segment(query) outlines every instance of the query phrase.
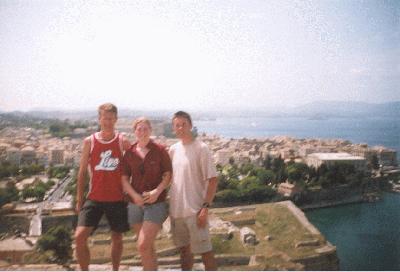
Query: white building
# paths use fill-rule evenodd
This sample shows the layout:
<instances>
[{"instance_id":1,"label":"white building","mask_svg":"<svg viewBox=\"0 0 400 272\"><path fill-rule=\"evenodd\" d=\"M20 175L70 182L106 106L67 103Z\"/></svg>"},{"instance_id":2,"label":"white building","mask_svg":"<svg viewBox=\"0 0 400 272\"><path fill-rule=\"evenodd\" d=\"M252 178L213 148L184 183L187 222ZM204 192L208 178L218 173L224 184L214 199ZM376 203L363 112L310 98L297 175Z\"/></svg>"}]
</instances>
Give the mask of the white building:
<instances>
[{"instance_id":1,"label":"white building","mask_svg":"<svg viewBox=\"0 0 400 272\"><path fill-rule=\"evenodd\" d=\"M320 167L322 165L320 164L325 164L328 168L333 165L337 163L346 163L353 164L357 170L361 170L362 171L366 170L366 159L362 157L358 156L354 156L347 153L315 153L308 155L306 158L306 162L308 166L312 166L316 168Z\"/></svg>"}]
</instances>

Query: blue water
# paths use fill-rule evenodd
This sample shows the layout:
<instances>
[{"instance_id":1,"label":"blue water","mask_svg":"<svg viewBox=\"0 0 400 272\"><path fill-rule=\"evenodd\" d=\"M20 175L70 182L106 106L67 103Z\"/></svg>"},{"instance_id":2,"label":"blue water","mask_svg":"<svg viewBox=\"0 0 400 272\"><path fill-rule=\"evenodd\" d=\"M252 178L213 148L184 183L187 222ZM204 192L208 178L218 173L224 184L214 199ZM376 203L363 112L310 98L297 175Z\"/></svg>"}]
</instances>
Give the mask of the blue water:
<instances>
[{"instance_id":1,"label":"blue water","mask_svg":"<svg viewBox=\"0 0 400 272\"><path fill-rule=\"evenodd\" d=\"M341 270L400 270L400 194L385 194L383 201L372 203L354 204L323 209L307 212L307 216L310 220L325 236L333 244L337 247ZM310 120L302 118L274 118L258 117L232 118L222 117L212 121L195 120L194 124L200 133L216 134L230 138L257 137L271 137L279 135L285 135L300 138L344 139L356 143L366 143L370 146L382 145L396 150L399 159L400 147L400 121L392 118L369 118L365 119L349 118L335 118L324 120Z\"/></svg>"},{"instance_id":2,"label":"blue water","mask_svg":"<svg viewBox=\"0 0 400 272\"><path fill-rule=\"evenodd\" d=\"M386 193L382 201L371 203L354 204L329 208L319 209L306 212L308 218L325 236L331 243L337 246L337 253L340 260L340 270L400 270L400 194Z\"/></svg>"},{"instance_id":3,"label":"blue water","mask_svg":"<svg viewBox=\"0 0 400 272\"><path fill-rule=\"evenodd\" d=\"M193 123L198 129L199 132L205 132L211 134L216 134L231 138L254 137L271 137L281 135L286 135L298 138L313 138L336 139L343 139L351 141L353 143L366 143L370 146L378 145L382 145L396 150L399 158L400 148L400 121L393 118L379 118L381 117L363 119L355 118L332 118L324 120L309 120L304 118L288 117L281 118L261 117L245 117L241 118L237 117L222 117L212 121L198 120Z\"/></svg>"}]
</instances>

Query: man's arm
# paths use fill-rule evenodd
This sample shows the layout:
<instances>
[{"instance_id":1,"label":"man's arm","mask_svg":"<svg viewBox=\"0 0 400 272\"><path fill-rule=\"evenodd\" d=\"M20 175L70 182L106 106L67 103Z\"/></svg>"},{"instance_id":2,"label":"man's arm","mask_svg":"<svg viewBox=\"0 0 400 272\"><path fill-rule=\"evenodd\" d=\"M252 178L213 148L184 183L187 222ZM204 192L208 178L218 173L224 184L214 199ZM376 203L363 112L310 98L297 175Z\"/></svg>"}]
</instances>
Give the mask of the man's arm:
<instances>
[{"instance_id":1,"label":"man's arm","mask_svg":"<svg viewBox=\"0 0 400 272\"><path fill-rule=\"evenodd\" d=\"M76 212L79 213L83 203L84 192L85 186L85 178L86 176L89 159L91 145L89 137L84 140L83 144L81 157L79 170L77 180L77 185L76 206Z\"/></svg>"},{"instance_id":2,"label":"man's arm","mask_svg":"<svg viewBox=\"0 0 400 272\"><path fill-rule=\"evenodd\" d=\"M213 177L208 180L208 182L209 182L204 202L205 204L210 205L212 202L215 196L217 188L217 177ZM197 221L197 225L202 228L206 226L207 221L208 217L208 207L203 206L199 212L198 215Z\"/></svg>"},{"instance_id":3,"label":"man's arm","mask_svg":"<svg viewBox=\"0 0 400 272\"><path fill-rule=\"evenodd\" d=\"M211 204L215 196L217 188L217 178L215 177L208 179L209 182L205 199L205 203Z\"/></svg>"}]
</instances>

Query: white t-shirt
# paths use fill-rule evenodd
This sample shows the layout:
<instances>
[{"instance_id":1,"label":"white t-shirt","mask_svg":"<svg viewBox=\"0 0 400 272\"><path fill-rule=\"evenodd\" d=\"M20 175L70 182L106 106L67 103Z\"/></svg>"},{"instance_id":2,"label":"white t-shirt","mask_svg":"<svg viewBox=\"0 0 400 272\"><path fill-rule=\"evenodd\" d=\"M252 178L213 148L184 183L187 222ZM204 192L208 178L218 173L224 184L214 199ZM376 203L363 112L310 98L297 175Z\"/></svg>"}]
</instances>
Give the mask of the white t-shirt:
<instances>
[{"instance_id":1,"label":"white t-shirt","mask_svg":"<svg viewBox=\"0 0 400 272\"><path fill-rule=\"evenodd\" d=\"M210 151L206 144L198 140L195 140L189 144L183 144L179 142L171 146L169 152L172 162L173 170L173 174L171 186L169 193L170 195L170 215L174 218L181 218L195 215L200 210L205 199L208 185L208 179L212 178L217 176L216 169L211 152Z\"/></svg>"}]
</instances>

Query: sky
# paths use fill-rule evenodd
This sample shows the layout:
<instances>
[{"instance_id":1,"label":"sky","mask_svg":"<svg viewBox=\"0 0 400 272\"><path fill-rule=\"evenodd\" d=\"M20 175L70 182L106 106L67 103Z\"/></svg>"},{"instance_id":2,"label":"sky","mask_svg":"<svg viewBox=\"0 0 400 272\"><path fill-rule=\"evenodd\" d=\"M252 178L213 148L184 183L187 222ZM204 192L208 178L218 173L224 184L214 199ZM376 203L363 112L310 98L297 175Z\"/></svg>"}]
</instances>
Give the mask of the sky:
<instances>
[{"instance_id":1,"label":"sky","mask_svg":"<svg viewBox=\"0 0 400 272\"><path fill-rule=\"evenodd\" d=\"M268 109L296 106L315 101L326 100L380 103L400 100L400 1L321 0L317 1L254 0L182 1L35 1L1 0L0 5L0 110L8 111L44 108L57 109L92 109L105 102L115 103L118 107L143 110L162 109L209 110Z\"/></svg>"}]
</instances>

